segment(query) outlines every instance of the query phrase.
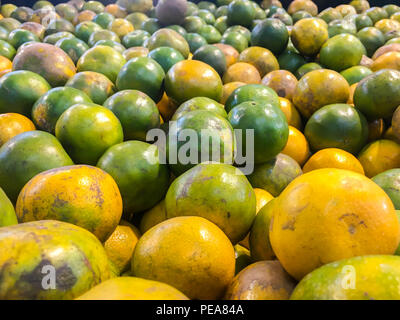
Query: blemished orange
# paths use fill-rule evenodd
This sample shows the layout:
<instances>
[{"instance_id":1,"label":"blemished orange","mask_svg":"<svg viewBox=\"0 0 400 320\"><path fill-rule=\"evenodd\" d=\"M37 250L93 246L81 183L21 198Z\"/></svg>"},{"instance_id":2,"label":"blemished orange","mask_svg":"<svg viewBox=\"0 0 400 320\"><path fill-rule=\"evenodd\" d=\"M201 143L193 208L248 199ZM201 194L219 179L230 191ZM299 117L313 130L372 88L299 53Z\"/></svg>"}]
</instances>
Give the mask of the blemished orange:
<instances>
[{"instance_id":1,"label":"blemished orange","mask_svg":"<svg viewBox=\"0 0 400 320\"><path fill-rule=\"evenodd\" d=\"M400 239L400 224L392 201L382 188L363 175L352 171L330 168L311 171L294 179L274 202L274 211L269 234L272 247L276 256L286 271L296 279L299 280L318 267L331 262L356 256L383 254L391 255L395 253Z\"/></svg>"}]
</instances>

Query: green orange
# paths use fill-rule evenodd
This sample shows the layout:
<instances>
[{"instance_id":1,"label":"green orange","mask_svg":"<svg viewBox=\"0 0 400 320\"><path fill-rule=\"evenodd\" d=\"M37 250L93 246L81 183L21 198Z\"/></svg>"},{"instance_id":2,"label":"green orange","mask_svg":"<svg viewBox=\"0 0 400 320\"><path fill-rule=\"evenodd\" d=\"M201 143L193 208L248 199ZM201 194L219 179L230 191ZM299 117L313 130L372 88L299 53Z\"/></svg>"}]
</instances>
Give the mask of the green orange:
<instances>
[{"instance_id":1,"label":"green orange","mask_svg":"<svg viewBox=\"0 0 400 320\"><path fill-rule=\"evenodd\" d=\"M32 105L44 94L51 88L47 81L39 75L30 71L15 71L8 73L0 78L0 113L14 112L23 114L30 117Z\"/></svg>"},{"instance_id":2,"label":"green orange","mask_svg":"<svg viewBox=\"0 0 400 320\"><path fill-rule=\"evenodd\" d=\"M123 141L123 131L119 120L110 110L101 106L90 103L80 103L68 108L60 117L56 123L55 132L57 138L63 145L73 160L79 164L86 164L95 165L104 152L110 147Z\"/></svg>"},{"instance_id":3,"label":"green orange","mask_svg":"<svg viewBox=\"0 0 400 320\"><path fill-rule=\"evenodd\" d=\"M104 75L100 73L90 71L78 72L75 76L74 76L66 83L66 87L72 87L80 90L87 94L92 101L97 104L103 104L106 99L110 96L115 93L116 89L114 84Z\"/></svg>"},{"instance_id":4,"label":"green orange","mask_svg":"<svg viewBox=\"0 0 400 320\"><path fill-rule=\"evenodd\" d=\"M59 141L52 135L46 132L40 131L29 131L20 134L9 140L0 148L0 186L4 191L12 202L15 203L20 191L23 187L32 177L41 172L51 169L74 164L63 148Z\"/></svg>"},{"instance_id":5,"label":"green orange","mask_svg":"<svg viewBox=\"0 0 400 320\"><path fill-rule=\"evenodd\" d=\"M138 213L151 208L159 202L165 195L169 185L169 173L167 165L160 162L159 157L159 151L157 147L141 141L128 141L116 145L108 149L98 161L97 166L110 174L116 182L122 195L124 214L125 219L130 220Z\"/></svg>"},{"instance_id":6,"label":"green orange","mask_svg":"<svg viewBox=\"0 0 400 320\"><path fill-rule=\"evenodd\" d=\"M112 111L120 121L123 129L125 140L139 140L146 141L146 135L149 130L160 127L160 115L157 106L151 98L142 92L135 90L123 90L113 95L104 102L104 106Z\"/></svg>"},{"instance_id":7,"label":"green orange","mask_svg":"<svg viewBox=\"0 0 400 320\"><path fill-rule=\"evenodd\" d=\"M138 57L130 60L124 65L120 71L116 80L116 85L119 90L125 90L130 89L142 91L152 98L156 103L161 100L163 92L163 84L165 73L162 67L153 59L146 57Z\"/></svg>"}]
</instances>

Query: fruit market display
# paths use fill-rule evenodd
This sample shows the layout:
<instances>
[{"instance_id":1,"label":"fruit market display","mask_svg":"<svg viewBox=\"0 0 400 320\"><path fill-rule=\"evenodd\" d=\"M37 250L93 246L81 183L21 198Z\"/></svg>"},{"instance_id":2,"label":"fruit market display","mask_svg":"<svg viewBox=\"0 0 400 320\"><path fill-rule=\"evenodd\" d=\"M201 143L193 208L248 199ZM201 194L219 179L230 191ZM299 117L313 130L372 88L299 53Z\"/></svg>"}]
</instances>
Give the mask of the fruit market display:
<instances>
[{"instance_id":1,"label":"fruit market display","mask_svg":"<svg viewBox=\"0 0 400 320\"><path fill-rule=\"evenodd\" d=\"M278 0L225 0L207 1L167 0L119 0L107 6L98 1L73 0L57 4L42 0L29 7L3 3L0 7L0 299L157 300L313 300L328 299L355 300L400 299L400 5L375 6L373 0L356 0L323 10L310 0L293 0L286 9Z\"/></svg>"}]
</instances>

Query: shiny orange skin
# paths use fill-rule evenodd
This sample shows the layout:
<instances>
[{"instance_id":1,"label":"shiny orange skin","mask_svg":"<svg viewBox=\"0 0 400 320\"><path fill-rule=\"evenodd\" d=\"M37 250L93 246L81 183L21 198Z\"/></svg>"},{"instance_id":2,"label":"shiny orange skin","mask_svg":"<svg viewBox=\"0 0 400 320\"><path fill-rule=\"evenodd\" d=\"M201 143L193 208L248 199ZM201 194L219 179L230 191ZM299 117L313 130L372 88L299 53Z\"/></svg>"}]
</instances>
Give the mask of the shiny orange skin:
<instances>
[{"instance_id":1,"label":"shiny orange skin","mask_svg":"<svg viewBox=\"0 0 400 320\"><path fill-rule=\"evenodd\" d=\"M246 85L246 83L238 81L234 82L231 82L224 84L223 89L223 95L220 101L220 103L225 104L227 100L231 94L234 90L241 86Z\"/></svg>"},{"instance_id":2,"label":"shiny orange skin","mask_svg":"<svg viewBox=\"0 0 400 320\"><path fill-rule=\"evenodd\" d=\"M298 129L298 130L302 130L303 125L301 117L298 111L294 105L291 101L285 98L279 97L279 103L281 111L285 114L288 124L289 125L294 127Z\"/></svg>"},{"instance_id":3,"label":"shiny orange skin","mask_svg":"<svg viewBox=\"0 0 400 320\"><path fill-rule=\"evenodd\" d=\"M289 125L289 137L287 143L285 147L282 151L282 153L287 155L297 161L301 167L307 160L310 155L309 145L303 133L294 127Z\"/></svg>"},{"instance_id":4,"label":"shiny orange skin","mask_svg":"<svg viewBox=\"0 0 400 320\"><path fill-rule=\"evenodd\" d=\"M303 167L303 174L314 170L326 168L334 168L348 170L356 172L364 175L364 170L361 164L355 156L348 152L344 150L335 148L327 148L319 151L312 155L308 160Z\"/></svg>"},{"instance_id":5,"label":"shiny orange skin","mask_svg":"<svg viewBox=\"0 0 400 320\"><path fill-rule=\"evenodd\" d=\"M244 82L247 84L259 84L261 81L261 77L259 72L256 67L248 63L242 62L237 62L229 67L223 77L223 83L225 84L231 82Z\"/></svg>"},{"instance_id":6,"label":"shiny orange skin","mask_svg":"<svg viewBox=\"0 0 400 320\"><path fill-rule=\"evenodd\" d=\"M254 46L248 48L241 52L239 58L238 62L245 62L251 64L256 67L259 72L261 77L264 77L268 73L275 70L279 70L279 65L278 61L272 52L270 50L260 47Z\"/></svg>"},{"instance_id":7,"label":"shiny orange skin","mask_svg":"<svg viewBox=\"0 0 400 320\"><path fill-rule=\"evenodd\" d=\"M211 67L203 62L195 60L184 60L175 64L168 72L165 79L165 89L168 96L175 104L180 104L192 98L201 96L210 98L216 101L220 101L223 90L223 85L220 77L216 71Z\"/></svg>"},{"instance_id":8,"label":"shiny orange skin","mask_svg":"<svg viewBox=\"0 0 400 320\"><path fill-rule=\"evenodd\" d=\"M108 25L108 29L116 33L121 39L127 34L134 31L134 27L133 26L128 20L120 18L118 18L114 20Z\"/></svg>"},{"instance_id":9,"label":"shiny orange skin","mask_svg":"<svg viewBox=\"0 0 400 320\"><path fill-rule=\"evenodd\" d=\"M238 61L239 57L239 52L233 47L229 45L220 43L213 44L213 45L219 48L224 54L226 59L228 69L231 65L232 65Z\"/></svg>"},{"instance_id":10,"label":"shiny orange skin","mask_svg":"<svg viewBox=\"0 0 400 320\"><path fill-rule=\"evenodd\" d=\"M41 220L57 220L71 223L86 229L94 234L102 242L106 240L112 233L120 221L122 214L122 199L117 185L113 178L107 173L99 168L85 165L74 165L48 170L33 177L24 187L21 191L17 200L16 208L16 212L19 222L27 222Z\"/></svg>"},{"instance_id":11,"label":"shiny orange skin","mask_svg":"<svg viewBox=\"0 0 400 320\"><path fill-rule=\"evenodd\" d=\"M316 111L322 107L330 104L341 103L345 103L349 97L349 85L345 78L335 71L326 69L321 69L309 72L302 77L298 82L293 97L293 102L304 117L308 118Z\"/></svg>"},{"instance_id":12,"label":"shiny orange skin","mask_svg":"<svg viewBox=\"0 0 400 320\"><path fill-rule=\"evenodd\" d=\"M32 121L28 118L20 114L16 113L5 113L0 115L0 147L6 142L15 136L19 134L28 131L32 131L36 129Z\"/></svg>"},{"instance_id":13,"label":"shiny orange skin","mask_svg":"<svg viewBox=\"0 0 400 320\"><path fill-rule=\"evenodd\" d=\"M279 96L287 99L292 100L295 89L298 82L297 78L290 72L285 70L275 70L277 71L272 71L265 75L261 82L263 84L273 89Z\"/></svg>"},{"instance_id":14,"label":"shiny orange skin","mask_svg":"<svg viewBox=\"0 0 400 320\"><path fill-rule=\"evenodd\" d=\"M366 177L373 177L378 174L387 170L396 168L400 168L400 144L390 140L381 139L371 143L365 147L359 154L358 158L364 169Z\"/></svg>"}]
</instances>

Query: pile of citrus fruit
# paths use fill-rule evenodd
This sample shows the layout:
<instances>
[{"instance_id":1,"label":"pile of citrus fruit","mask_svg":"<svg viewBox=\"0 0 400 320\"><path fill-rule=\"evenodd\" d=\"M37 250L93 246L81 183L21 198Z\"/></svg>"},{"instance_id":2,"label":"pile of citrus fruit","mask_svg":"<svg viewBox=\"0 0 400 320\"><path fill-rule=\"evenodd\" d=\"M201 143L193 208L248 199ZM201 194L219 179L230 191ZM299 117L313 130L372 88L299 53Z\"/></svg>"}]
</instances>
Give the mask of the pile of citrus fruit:
<instances>
[{"instance_id":1,"label":"pile of citrus fruit","mask_svg":"<svg viewBox=\"0 0 400 320\"><path fill-rule=\"evenodd\" d=\"M74 0L56 5L40 0L31 8L5 4L0 7L0 299L215 299L238 300L316 299L400 299L400 6L392 4L377 8L372 1L360 0L321 10L310 0L293 0L286 10L278 0L243 0L191 1L183 0L121 0L106 6L97 1Z\"/></svg>"}]
</instances>

